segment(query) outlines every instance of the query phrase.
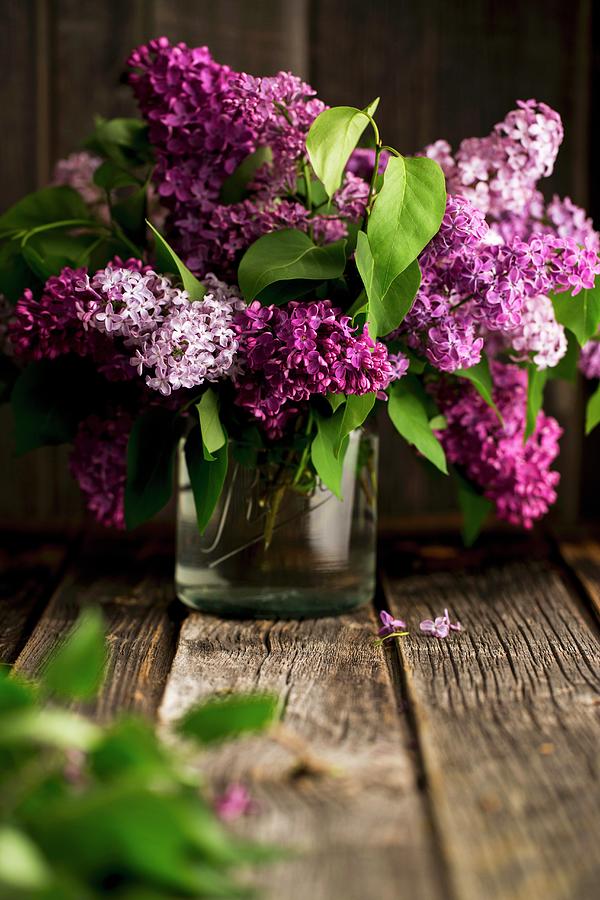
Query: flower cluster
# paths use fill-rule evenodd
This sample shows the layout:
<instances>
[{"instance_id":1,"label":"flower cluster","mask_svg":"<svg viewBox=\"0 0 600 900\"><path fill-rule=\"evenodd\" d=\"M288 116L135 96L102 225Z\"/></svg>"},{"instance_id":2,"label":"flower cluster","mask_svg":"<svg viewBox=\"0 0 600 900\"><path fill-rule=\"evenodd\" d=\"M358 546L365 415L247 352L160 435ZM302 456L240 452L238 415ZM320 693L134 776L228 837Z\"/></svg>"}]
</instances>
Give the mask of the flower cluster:
<instances>
[{"instance_id":1,"label":"flower cluster","mask_svg":"<svg viewBox=\"0 0 600 900\"><path fill-rule=\"evenodd\" d=\"M237 392L235 402L263 422L266 431L272 439L281 436L286 424L298 409L297 404L309 400L312 395L331 393L360 394L383 391L395 376L384 345L371 341L366 328L358 335L349 318L326 301L290 302L285 309L272 306L266 307L255 301L236 316L236 326L240 339L239 372L235 377Z\"/></svg>"},{"instance_id":2,"label":"flower cluster","mask_svg":"<svg viewBox=\"0 0 600 900\"><path fill-rule=\"evenodd\" d=\"M555 420L540 412L532 435L524 441L526 419L527 372L517 366L493 362L492 369L494 384L493 395L501 420L471 385L465 385L459 390L448 382L441 382L432 388L438 405L446 420L448 426L437 433L449 461L459 467L473 483L479 486L486 497L495 503L497 515L511 523L530 528L535 520L543 516L556 499L556 489L560 476L549 468L559 453L558 441L563 431Z\"/></svg>"},{"instance_id":3,"label":"flower cluster","mask_svg":"<svg viewBox=\"0 0 600 900\"><path fill-rule=\"evenodd\" d=\"M99 334L86 332L79 321L77 306L77 287L86 276L85 270L65 267L59 275L50 277L45 284L41 296L37 300L30 289L26 289L22 298L18 300L8 325L8 334L14 356L21 362L29 362L44 359L52 359L71 353L84 357L89 356L94 360L100 373L110 380L126 380L133 377L135 373L129 364L127 357Z\"/></svg>"},{"instance_id":4,"label":"flower cluster","mask_svg":"<svg viewBox=\"0 0 600 900\"><path fill-rule=\"evenodd\" d=\"M215 63L206 47L191 49L184 44L172 45L162 37L134 51L129 60L130 80L142 111L149 124L151 141L157 154L155 180L160 197L170 210L170 223L176 245L191 269L202 276L208 269L231 278L240 252L265 232L288 227L307 231L311 228L316 239L328 242L346 235L345 219L356 220L364 213L369 185L350 173L335 198L336 216L313 215L296 197L298 164L305 156L306 133L315 117L325 108L311 87L289 73L281 72L273 77L256 78ZM219 197L223 184L244 159L261 147L269 147L271 159L257 169L249 186L252 198L225 205Z\"/></svg>"},{"instance_id":5,"label":"flower cluster","mask_svg":"<svg viewBox=\"0 0 600 900\"><path fill-rule=\"evenodd\" d=\"M236 289L228 287L211 274L205 277L207 292L200 301L191 301L186 291L173 287L169 279L134 260L125 265L112 263L92 276L86 276L78 283L77 315L85 329L94 329L113 338L121 338L125 347L130 351L130 362L145 379L147 386L167 396L174 390L199 386L205 381L215 381L222 377L232 368L238 344L233 326L233 313L244 305Z\"/></svg>"},{"instance_id":6,"label":"flower cluster","mask_svg":"<svg viewBox=\"0 0 600 900\"><path fill-rule=\"evenodd\" d=\"M78 191L86 204L100 212L103 218L108 218L105 193L94 181L94 174L102 161L99 157L86 151L80 151L71 154L57 162L53 170L52 184L59 186L68 186Z\"/></svg>"},{"instance_id":7,"label":"flower cluster","mask_svg":"<svg viewBox=\"0 0 600 900\"><path fill-rule=\"evenodd\" d=\"M126 449L132 421L128 413L122 410L116 410L109 418L103 418L93 415L83 420L78 429L70 457L70 469L84 496L87 508L103 526L125 529L124 499L126 479Z\"/></svg>"}]
</instances>

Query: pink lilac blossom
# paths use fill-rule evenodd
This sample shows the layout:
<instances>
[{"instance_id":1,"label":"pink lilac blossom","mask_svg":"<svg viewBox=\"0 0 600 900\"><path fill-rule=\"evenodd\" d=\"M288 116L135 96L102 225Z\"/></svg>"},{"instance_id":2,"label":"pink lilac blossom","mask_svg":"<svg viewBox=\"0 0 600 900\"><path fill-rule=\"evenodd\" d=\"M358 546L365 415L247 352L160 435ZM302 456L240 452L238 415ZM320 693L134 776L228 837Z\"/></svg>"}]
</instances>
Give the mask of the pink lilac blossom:
<instances>
[{"instance_id":1,"label":"pink lilac blossom","mask_svg":"<svg viewBox=\"0 0 600 900\"><path fill-rule=\"evenodd\" d=\"M448 609L445 609L443 616L436 617L434 620L428 619L423 620L420 624L420 630L425 633L440 638L445 638L449 635L450 631L461 631L462 629L460 622L452 623L450 620Z\"/></svg>"},{"instance_id":2,"label":"pink lilac blossom","mask_svg":"<svg viewBox=\"0 0 600 900\"><path fill-rule=\"evenodd\" d=\"M85 331L77 315L77 287L87 276L85 269L73 269L66 266L58 276L51 276L45 284L40 298L36 299L32 291L26 288L22 298L18 300L14 310L14 315L8 325L8 332L15 357L20 361L26 363L43 359L53 359L69 353L91 357L97 365L98 371L110 380L124 380L135 377L126 357L121 353L103 336Z\"/></svg>"},{"instance_id":3,"label":"pink lilac blossom","mask_svg":"<svg viewBox=\"0 0 600 900\"><path fill-rule=\"evenodd\" d=\"M401 352L396 353L388 353L388 361L392 369L393 375L393 380L397 380L403 377L408 371L410 365L410 361L406 355Z\"/></svg>"},{"instance_id":4,"label":"pink lilac blossom","mask_svg":"<svg viewBox=\"0 0 600 900\"><path fill-rule=\"evenodd\" d=\"M225 376L232 374L239 344L237 333L233 322L234 314L245 307L238 290L223 284L213 274L205 275L204 282L208 290L201 300L191 302L184 291L179 292L170 310L155 330L144 336L130 361L137 369L139 375L146 373L146 385L166 396L181 388L193 388L207 381L216 381Z\"/></svg>"},{"instance_id":5,"label":"pink lilac blossom","mask_svg":"<svg viewBox=\"0 0 600 900\"><path fill-rule=\"evenodd\" d=\"M70 460L70 469L84 496L87 508L101 525L123 530L125 526L124 500L126 477L126 456L127 444L132 422L131 417L122 410L117 410L108 418L103 418L93 415L81 422L74 440Z\"/></svg>"},{"instance_id":6,"label":"pink lilac blossom","mask_svg":"<svg viewBox=\"0 0 600 900\"><path fill-rule=\"evenodd\" d=\"M581 351L579 362L579 367L583 375L588 379L600 378L600 340L591 340L584 345Z\"/></svg>"},{"instance_id":7,"label":"pink lilac blossom","mask_svg":"<svg viewBox=\"0 0 600 900\"><path fill-rule=\"evenodd\" d=\"M289 302L286 307L264 306L255 301L235 317L240 342L239 371L234 377L237 393L235 401L262 422L268 436L274 439L281 436L289 419L297 410L296 404L308 401L312 395L331 393L361 394L384 391L394 377L385 346L371 341L366 327L358 335L350 319L326 301Z\"/></svg>"},{"instance_id":8,"label":"pink lilac blossom","mask_svg":"<svg viewBox=\"0 0 600 900\"><path fill-rule=\"evenodd\" d=\"M453 385L445 381L431 387L448 427L437 433L449 462L458 466L471 481L482 489L485 496L495 504L498 517L513 524L531 528L534 521L544 515L556 499L556 487L560 479L559 473L549 469L559 452L558 441L563 431L555 420L540 412L532 435L525 441L527 382L527 371L515 365L492 362L491 367L494 385L493 397L502 418L502 422L471 385Z\"/></svg>"},{"instance_id":9,"label":"pink lilac blossom","mask_svg":"<svg viewBox=\"0 0 600 900\"><path fill-rule=\"evenodd\" d=\"M382 610L379 615L380 620L382 624L378 631L378 636L381 638L387 637L397 632L403 631L407 626L403 620L393 617L389 612Z\"/></svg>"},{"instance_id":10,"label":"pink lilac blossom","mask_svg":"<svg viewBox=\"0 0 600 900\"><path fill-rule=\"evenodd\" d=\"M136 50L129 59L130 80L142 112L149 124L150 140L157 153L155 180L159 194L171 212L169 222L176 246L193 272L203 275L209 268L231 278L240 252L259 236L276 228L292 227L307 231L312 227L316 238L327 242L346 235L344 219L362 216L369 188L349 174L334 200L338 213L333 220L327 216L313 216L291 196L295 193L298 162L304 158L306 134L314 118L325 108L311 87L285 71L268 78L256 78L215 63L206 47L191 49L184 44L172 45L164 37ZM219 198L221 186L247 156L263 146L271 147L272 160L259 168L249 186L251 197L238 203L222 204Z\"/></svg>"},{"instance_id":11,"label":"pink lilac blossom","mask_svg":"<svg viewBox=\"0 0 600 900\"><path fill-rule=\"evenodd\" d=\"M225 822L231 822L236 820L241 817L251 814L256 810L256 805L249 792L246 786L240 783L233 783L227 787L223 793L215 798L214 805L215 812L220 819Z\"/></svg>"},{"instance_id":12,"label":"pink lilac blossom","mask_svg":"<svg viewBox=\"0 0 600 900\"><path fill-rule=\"evenodd\" d=\"M373 172L376 154L374 149L362 148L354 150L349 159L347 165L347 171L355 175L368 182L370 182ZM378 168L378 174L383 174L389 160L390 155L388 151L383 150L380 154Z\"/></svg>"}]
</instances>

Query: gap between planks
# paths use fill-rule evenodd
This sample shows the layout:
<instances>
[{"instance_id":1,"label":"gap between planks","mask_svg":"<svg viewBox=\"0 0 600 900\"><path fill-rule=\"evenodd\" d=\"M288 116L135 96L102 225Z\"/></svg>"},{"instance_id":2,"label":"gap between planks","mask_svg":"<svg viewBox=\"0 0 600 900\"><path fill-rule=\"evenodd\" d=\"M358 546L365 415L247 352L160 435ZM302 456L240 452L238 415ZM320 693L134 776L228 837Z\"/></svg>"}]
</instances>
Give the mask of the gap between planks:
<instances>
[{"instance_id":1,"label":"gap between planks","mask_svg":"<svg viewBox=\"0 0 600 900\"><path fill-rule=\"evenodd\" d=\"M205 753L200 765L216 784L240 780L250 784L261 813L240 823L242 834L291 849L293 856L258 873L257 882L268 898L327 900L366 900L371 897L383 900L432 900L449 896L442 890L432 830L423 798L418 788L410 729L401 715L382 649L374 645L376 623L374 611L366 608L354 615L296 622L224 621L194 612L184 622L158 719L167 728L194 704L217 691L271 690L281 697L284 705L283 735L247 738Z\"/></svg>"},{"instance_id":2,"label":"gap between planks","mask_svg":"<svg viewBox=\"0 0 600 900\"><path fill-rule=\"evenodd\" d=\"M600 792L598 786L598 711L600 703L600 645L595 621L547 560L478 566L474 571L440 571L407 577L387 573L384 590L393 612L417 628L419 620L442 614L445 607L464 624L464 631L444 641L422 635L399 640L397 648L415 721L428 790L450 875L450 891L461 900L589 900L596 897L600 866L597 836L600 830ZM587 572L597 592L600 586Z\"/></svg>"}]
</instances>

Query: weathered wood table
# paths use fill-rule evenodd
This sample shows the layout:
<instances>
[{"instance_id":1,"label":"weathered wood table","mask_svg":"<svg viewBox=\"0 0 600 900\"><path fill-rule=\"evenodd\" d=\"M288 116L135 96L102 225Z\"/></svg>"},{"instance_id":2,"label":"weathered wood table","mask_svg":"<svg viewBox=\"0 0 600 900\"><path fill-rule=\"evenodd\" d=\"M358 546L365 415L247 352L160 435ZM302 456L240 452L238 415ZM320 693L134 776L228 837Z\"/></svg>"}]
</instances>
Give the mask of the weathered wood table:
<instances>
[{"instance_id":1,"label":"weathered wood table","mask_svg":"<svg viewBox=\"0 0 600 900\"><path fill-rule=\"evenodd\" d=\"M214 779L248 781L261 810L238 825L252 836L294 848L289 857L257 874L266 896L280 900L370 900L438 898L457 900L590 900L600 895L600 797L599 778L600 647L597 615L600 609L600 544L591 539L565 544L543 538L487 537L477 549L461 551L455 538L389 538L381 548L381 592L374 606L346 617L296 622L226 621L186 611L173 597L171 541L155 533L134 542L3 535L0 656L22 672L33 673L84 603L97 602L104 608L111 652L110 673L103 693L89 712L103 721L119 710L136 710L157 718L162 728L200 698L219 690L260 688L276 691L284 701L284 731L278 736L247 739L206 755L204 764ZM465 630L443 641L416 633L385 649L374 645L377 606L389 608L417 628L420 620L449 608Z\"/></svg>"}]
</instances>

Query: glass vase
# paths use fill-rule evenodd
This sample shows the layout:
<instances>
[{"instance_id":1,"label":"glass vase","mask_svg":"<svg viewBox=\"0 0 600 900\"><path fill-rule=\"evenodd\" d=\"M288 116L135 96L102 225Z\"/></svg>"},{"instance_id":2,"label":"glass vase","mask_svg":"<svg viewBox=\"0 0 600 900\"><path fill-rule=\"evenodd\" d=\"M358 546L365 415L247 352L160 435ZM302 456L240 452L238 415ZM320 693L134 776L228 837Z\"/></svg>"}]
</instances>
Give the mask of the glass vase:
<instances>
[{"instance_id":1,"label":"glass vase","mask_svg":"<svg viewBox=\"0 0 600 900\"><path fill-rule=\"evenodd\" d=\"M219 503L203 536L198 532L193 498L182 445L180 449L177 524L176 587L178 598L195 609L227 617L280 618L318 617L343 613L371 600L375 589L378 439L374 433L359 428L350 435L342 477L342 501L320 484L309 493L298 493L289 489L284 492L276 516L267 529L267 513L261 504L260 471L242 466L231 458L228 474Z\"/></svg>"}]
</instances>

